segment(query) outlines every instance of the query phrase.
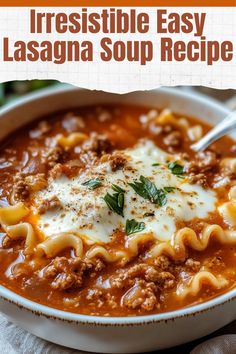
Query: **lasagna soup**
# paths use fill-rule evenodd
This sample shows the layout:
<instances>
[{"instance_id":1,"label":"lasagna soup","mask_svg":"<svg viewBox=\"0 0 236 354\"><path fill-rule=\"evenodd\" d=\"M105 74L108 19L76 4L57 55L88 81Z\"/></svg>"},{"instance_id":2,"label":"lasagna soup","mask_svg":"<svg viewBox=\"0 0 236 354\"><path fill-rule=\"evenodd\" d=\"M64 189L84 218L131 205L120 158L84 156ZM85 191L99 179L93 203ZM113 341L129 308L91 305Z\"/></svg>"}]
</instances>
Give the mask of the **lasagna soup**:
<instances>
[{"instance_id":1,"label":"lasagna soup","mask_svg":"<svg viewBox=\"0 0 236 354\"><path fill-rule=\"evenodd\" d=\"M1 237L0 260L1 264L0 279L1 284L21 295L36 302L70 312L102 316L131 316L165 312L206 301L234 287L236 280L235 266L236 260L236 145L232 139L225 137L203 152L195 153L189 147L211 128L201 121L176 115L167 109L160 111L155 109L129 105L105 105L84 107L41 119L19 130L5 140L0 151L1 206L0 211Z\"/></svg>"}]
</instances>

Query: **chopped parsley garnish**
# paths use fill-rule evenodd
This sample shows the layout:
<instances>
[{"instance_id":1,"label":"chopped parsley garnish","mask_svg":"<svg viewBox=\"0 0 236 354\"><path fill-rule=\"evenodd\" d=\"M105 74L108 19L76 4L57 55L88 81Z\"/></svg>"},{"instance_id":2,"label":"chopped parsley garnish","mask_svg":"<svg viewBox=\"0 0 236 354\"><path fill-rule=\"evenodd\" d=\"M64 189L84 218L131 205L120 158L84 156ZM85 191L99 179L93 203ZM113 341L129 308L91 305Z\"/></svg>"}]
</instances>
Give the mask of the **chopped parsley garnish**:
<instances>
[{"instance_id":1,"label":"chopped parsley garnish","mask_svg":"<svg viewBox=\"0 0 236 354\"><path fill-rule=\"evenodd\" d=\"M176 162L171 162L168 164L168 168L171 170L172 174L177 175L175 176L183 178L183 176L182 176L184 173L184 167L180 165Z\"/></svg>"},{"instance_id":2,"label":"chopped parsley garnish","mask_svg":"<svg viewBox=\"0 0 236 354\"><path fill-rule=\"evenodd\" d=\"M125 231L126 235L129 235L143 231L145 228L145 223L143 222L139 222L134 219L129 220L128 218L126 221Z\"/></svg>"},{"instance_id":3,"label":"chopped parsley garnish","mask_svg":"<svg viewBox=\"0 0 236 354\"><path fill-rule=\"evenodd\" d=\"M118 214L119 215L124 216L123 212L124 204L124 196L125 190L114 184L112 185L112 189L116 192L112 194L108 193L103 198L110 210Z\"/></svg>"},{"instance_id":4,"label":"chopped parsley garnish","mask_svg":"<svg viewBox=\"0 0 236 354\"><path fill-rule=\"evenodd\" d=\"M121 193L125 193L125 190L118 186L119 185L113 184L112 185L112 189L116 192Z\"/></svg>"},{"instance_id":5,"label":"chopped parsley garnish","mask_svg":"<svg viewBox=\"0 0 236 354\"><path fill-rule=\"evenodd\" d=\"M162 189L157 189L154 183L152 182L147 178L143 176L140 176L140 182L134 181L134 183L129 183L129 185L133 188L136 193L145 199L149 199L152 203L157 204L160 206L164 206L165 205L167 200L166 196L166 192Z\"/></svg>"},{"instance_id":6,"label":"chopped parsley garnish","mask_svg":"<svg viewBox=\"0 0 236 354\"><path fill-rule=\"evenodd\" d=\"M90 189L95 189L103 184L101 182L98 178L94 179L91 179L81 184L85 186L86 186Z\"/></svg>"},{"instance_id":7,"label":"chopped parsley garnish","mask_svg":"<svg viewBox=\"0 0 236 354\"><path fill-rule=\"evenodd\" d=\"M159 166L161 164L159 163L153 163L152 166Z\"/></svg>"},{"instance_id":8,"label":"chopped parsley garnish","mask_svg":"<svg viewBox=\"0 0 236 354\"><path fill-rule=\"evenodd\" d=\"M170 187L165 187L163 188L166 193L169 193L175 190L177 188L173 187L168 186Z\"/></svg>"}]
</instances>

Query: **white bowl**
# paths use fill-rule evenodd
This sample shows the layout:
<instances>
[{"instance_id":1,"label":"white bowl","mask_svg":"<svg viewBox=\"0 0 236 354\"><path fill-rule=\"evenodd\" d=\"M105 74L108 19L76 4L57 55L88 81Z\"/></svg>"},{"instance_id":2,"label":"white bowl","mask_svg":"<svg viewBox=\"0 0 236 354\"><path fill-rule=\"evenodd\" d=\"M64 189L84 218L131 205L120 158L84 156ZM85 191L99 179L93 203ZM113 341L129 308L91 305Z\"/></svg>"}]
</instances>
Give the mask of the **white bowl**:
<instances>
[{"instance_id":1,"label":"white bowl","mask_svg":"<svg viewBox=\"0 0 236 354\"><path fill-rule=\"evenodd\" d=\"M205 303L172 312L136 317L100 317L81 315L62 311L42 305L26 299L0 285L0 310L10 319L37 336L62 345L81 350L105 353L136 353L166 348L184 343L206 335L236 319L236 288ZM35 94L30 95L3 108L0 113L0 139L24 124L33 120L38 117L60 110L88 104L115 103L129 103L163 108L167 107L178 113L197 117L214 124L223 118L229 112L224 106L204 96L188 93L175 89L161 89L143 92L136 92L124 95L117 95L108 93L84 90L64 86L57 88L47 89Z\"/></svg>"}]
</instances>

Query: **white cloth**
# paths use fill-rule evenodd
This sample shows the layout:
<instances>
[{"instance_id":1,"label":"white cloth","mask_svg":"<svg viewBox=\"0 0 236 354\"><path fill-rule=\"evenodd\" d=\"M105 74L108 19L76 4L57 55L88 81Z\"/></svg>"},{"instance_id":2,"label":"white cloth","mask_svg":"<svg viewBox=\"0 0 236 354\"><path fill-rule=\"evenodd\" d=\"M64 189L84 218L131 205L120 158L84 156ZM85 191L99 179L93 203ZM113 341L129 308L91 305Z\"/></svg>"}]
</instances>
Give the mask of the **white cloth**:
<instances>
[{"instance_id":1,"label":"white cloth","mask_svg":"<svg viewBox=\"0 0 236 354\"><path fill-rule=\"evenodd\" d=\"M236 334L227 334L229 335L224 335L213 338L202 343L193 349L190 354L236 354Z\"/></svg>"},{"instance_id":2,"label":"white cloth","mask_svg":"<svg viewBox=\"0 0 236 354\"><path fill-rule=\"evenodd\" d=\"M10 322L2 315L0 313L0 353L3 354L83 354L84 352L79 351L59 346L41 339L31 334ZM236 354L236 334L226 334L224 335L218 336L202 343L193 349L189 354ZM179 346L176 353L187 353L186 350L182 350ZM236 333L236 323L235 326L229 328L231 332ZM163 353L168 354L168 350ZM171 349L171 353L173 353L173 349Z\"/></svg>"},{"instance_id":3,"label":"white cloth","mask_svg":"<svg viewBox=\"0 0 236 354\"><path fill-rule=\"evenodd\" d=\"M35 336L31 334L12 323L7 320L4 316L0 314L0 353L3 354L79 354L83 352L62 347L46 341Z\"/></svg>"}]
</instances>

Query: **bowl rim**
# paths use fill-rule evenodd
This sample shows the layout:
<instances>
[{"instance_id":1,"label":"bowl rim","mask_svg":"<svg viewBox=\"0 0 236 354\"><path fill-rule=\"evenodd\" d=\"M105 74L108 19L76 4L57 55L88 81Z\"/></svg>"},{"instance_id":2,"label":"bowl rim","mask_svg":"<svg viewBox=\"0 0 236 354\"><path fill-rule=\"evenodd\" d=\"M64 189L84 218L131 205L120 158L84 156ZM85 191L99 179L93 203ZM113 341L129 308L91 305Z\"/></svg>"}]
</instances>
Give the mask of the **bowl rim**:
<instances>
[{"instance_id":1,"label":"bowl rim","mask_svg":"<svg viewBox=\"0 0 236 354\"><path fill-rule=\"evenodd\" d=\"M189 91L182 90L177 87L161 87L145 91L133 91L128 93L120 94L98 90L93 91L88 89L77 87L69 84L63 83L53 85L39 90L34 92L28 93L20 97L15 100L10 101L0 108L0 119L3 114L6 114L10 111L17 108L17 107L31 102L32 101L50 96L53 96L57 94L67 93L77 91L85 91L89 93L96 92L102 92L108 95L119 97L137 94L145 94L158 92L175 96L179 98L185 98L196 101L200 103L205 103L208 107L212 109L216 109L223 114L227 114L231 111L219 101L212 97L206 95L202 93L191 90Z\"/></svg>"},{"instance_id":2,"label":"bowl rim","mask_svg":"<svg viewBox=\"0 0 236 354\"><path fill-rule=\"evenodd\" d=\"M120 317L107 317L86 315L69 312L46 306L28 299L16 293L4 286L0 284L0 299L2 299L32 313L52 319L60 320L72 323L82 324L86 325L115 326L140 325L172 321L181 318L206 312L223 305L228 302L232 301L236 299L236 288L230 290L214 298L199 304L182 308L178 310L162 313L138 316ZM45 97L52 96L65 92L80 90L92 91L76 87L66 84L55 85L26 95L12 102L8 103L2 108L0 110L0 119L5 114L9 113L12 109L16 109L19 107L32 101L36 101ZM219 102L218 101L203 94L191 91L189 92L175 88L163 87L149 91L154 92L160 92L176 96L179 98L196 101L207 105L210 109L219 111L223 114L229 113L229 109ZM123 96L130 94L117 95L119 94L106 93L110 95ZM132 93L134 94L138 92L141 93L144 91L137 91Z\"/></svg>"}]
</instances>

